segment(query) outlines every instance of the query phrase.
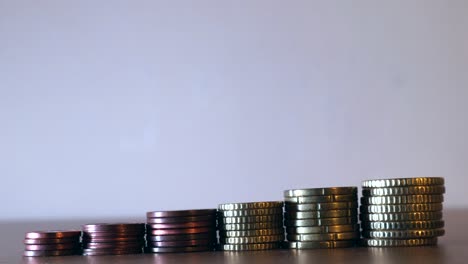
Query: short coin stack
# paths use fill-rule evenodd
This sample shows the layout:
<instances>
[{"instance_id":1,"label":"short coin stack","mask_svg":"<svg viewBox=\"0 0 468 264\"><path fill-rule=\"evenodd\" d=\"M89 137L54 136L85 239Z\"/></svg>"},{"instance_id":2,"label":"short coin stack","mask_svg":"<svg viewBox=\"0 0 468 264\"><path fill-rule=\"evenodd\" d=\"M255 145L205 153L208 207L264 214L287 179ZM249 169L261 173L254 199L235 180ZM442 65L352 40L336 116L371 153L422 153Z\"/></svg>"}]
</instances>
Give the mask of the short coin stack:
<instances>
[{"instance_id":1,"label":"short coin stack","mask_svg":"<svg viewBox=\"0 0 468 264\"><path fill-rule=\"evenodd\" d=\"M282 224L283 202L277 201L271 202L232 203L226 204L220 204L218 208L218 224L220 239L219 250L230 251L253 250L267 250L280 248L282 241L284 241L284 229Z\"/></svg>"},{"instance_id":2,"label":"short coin stack","mask_svg":"<svg viewBox=\"0 0 468 264\"><path fill-rule=\"evenodd\" d=\"M405 246L414 246L433 245L437 244L437 237L444 235L444 224L442 212L445 189L444 184L444 178L438 177L422 177L418 178L407 178L372 180L363 181L363 186L360 211L360 216L362 227L362 244L366 246L388 247Z\"/></svg>"},{"instance_id":3,"label":"short coin stack","mask_svg":"<svg viewBox=\"0 0 468 264\"><path fill-rule=\"evenodd\" d=\"M81 236L81 231L39 231L35 232L30 232L26 233L24 242L25 246L25 250L23 255L29 257L50 256L54 256L77 255L81 254L81 244L80 240Z\"/></svg>"},{"instance_id":4,"label":"short coin stack","mask_svg":"<svg viewBox=\"0 0 468 264\"><path fill-rule=\"evenodd\" d=\"M331 187L327 188L297 189L284 191L285 205L284 222L286 227L287 239L285 243L285 248L300 249L327 248L333 248L350 247L355 246L360 236L357 221L357 187Z\"/></svg>"},{"instance_id":5,"label":"short coin stack","mask_svg":"<svg viewBox=\"0 0 468 264\"><path fill-rule=\"evenodd\" d=\"M111 255L134 254L142 253L144 243L145 225L142 223L103 223L99 224L91 224L83 225L83 255Z\"/></svg>"},{"instance_id":6,"label":"short coin stack","mask_svg":"<svg viewBox=\"0 0 468 264\"><path fill-rule=\"evenodd\" d=\"M146 253L190 252L209 251L213 251L216 244L216 209L200 209L196 210L157 211L151 212L147 212L147 233L146 238L147 244L145 250Z\"/></svg>"}]
</instances>

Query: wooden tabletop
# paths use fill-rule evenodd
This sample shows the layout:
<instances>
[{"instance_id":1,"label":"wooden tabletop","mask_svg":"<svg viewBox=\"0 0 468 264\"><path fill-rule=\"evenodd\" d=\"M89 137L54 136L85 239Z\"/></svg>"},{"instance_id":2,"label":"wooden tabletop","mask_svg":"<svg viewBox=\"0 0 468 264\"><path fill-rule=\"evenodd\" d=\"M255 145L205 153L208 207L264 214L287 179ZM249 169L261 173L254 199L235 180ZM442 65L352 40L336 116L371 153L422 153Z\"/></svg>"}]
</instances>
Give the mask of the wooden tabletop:
<instances>
[{"instance_id":1,"label":"wooden tabletop","mask_svg":"<svg viewBox=\"0 0 468 264\"><path fill-rule=\"evenodd\" d=\"M171 263L182 263L186 264L197 263L273 263L344 263L348 264L359 263L422 263L426 264L439 263L468 263L468 230L466 226L468 222L468 209L462 210L444 210L444 219L446 223L446 235L439 239L439 245L430 247L384 248L357 248L302 250L282 250L239 252L213 252L170 254L148 254L113 256L101 256L89 257L81 256L22 258L24 233L28 231L39 230L69 228L79 228L81 224L93 222L103 222L94 220L70 221L5 222L0 222L0 232L2 244L0 250L0 263L86 263L90 264L111 263L156 263L160 264ZM143 216L142 219L131 219L144 221Z\"/></svg>"}]
</instances>

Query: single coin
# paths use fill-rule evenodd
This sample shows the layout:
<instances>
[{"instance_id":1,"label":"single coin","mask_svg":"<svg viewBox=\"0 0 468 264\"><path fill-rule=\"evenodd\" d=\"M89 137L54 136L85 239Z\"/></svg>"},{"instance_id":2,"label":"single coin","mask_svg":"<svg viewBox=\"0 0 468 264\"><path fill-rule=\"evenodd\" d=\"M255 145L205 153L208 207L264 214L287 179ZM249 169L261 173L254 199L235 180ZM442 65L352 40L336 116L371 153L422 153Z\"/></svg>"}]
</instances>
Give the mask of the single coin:
<instances>
[{"instance_id":1,"label":"single coin","mask_svg":"<svg viewBox=\"0 0 468 264\"><path fill-rule=\"evenodd\" d=\"M48 239L25 239L23 240L24 244L38 245L57 244L77 243L79 243L79 237L75 237L77 238L70 238Z\"/></svg>"},{"instance_id":2,"label":"single coin","mask_svg":"<svg viewBox=\"0 0 468 264\"><path fill-rule=\"evenodd\" d=\"M155 236L147 235L146 240L149 241L176 241L197 240L216 240L216 233L217 232L214 231L207 233L190 234L174 235L157 235Z\"/></svg>"},{"instance_id":3,"label":"single coin","mask_svg":"<svg viewBox=\"0 0 468 264\"><path fill-rule=\"evenodd\" d=\"M121 249L132 248L142 248L144 244L144 242L140 241L136 242L125 242L105 243L97 243L99 242L85 243L83 246L88 249L108 249L117 248Z\"/></svg>"},{"instance_id":4,"label":"single coin","mask_svg":"<svg viewBox=\"0 0 468 264\"><path fill-rule=\"evenodd\" d=\"M69 230L71 231L38 231L30 232L26 233L25 238L28 239L49 239L49 238L53 239L70 238L77 237L81 236L81 231Z\"/></svg>"},{"instance_id":5,"label":"single coin","mask_svg":"<svg viewBox=\"0 0 468 264\"><path fill-rule=\"evenodd\" d=\"M370 238L375 238L398 239L421 238L442 236L446 233L444 229L422 229L420 230L393 230L371 231L366 231L366 230L362 232L363 237Z\"/></svg>"},{"instance_id":6,"label":"single coin","mask_svg":"<svg viewBox=\"0 0 468 264\"><path fill-rule=\"evenodd\" d=\"M228 224L239 224L248 223L269 222L282 222L283 218L281 214L277 215L270 215L254 216L234 217L220 217L218 218L218 222Z\"/></svg>"},{"instance_id":7,"label":"single coin","mask_svg":"<svg viewBox=\"0 0 468 264\"><path fill-rule=\"evenodd\" d=\"M108 255L119 255L136 254L140 254L144 251L140 248L133 248L123 249L117 248L119 249L83 249L83 255L85 256L89 256Z\"/></svg>"},{"instance_id":8,"label":"single coin","mask_svg":"<svg viewBox=\"0 0 468 264\"><path fill-rule=\"evenodd\" d=\"M309 196L334 195L338 195L353 194L357 195L357 187L353 186L351 187L338 187L318 188L300 189L296 189L288 190L284 191L284 197L288 197Z\"/></svg>"},{"instance_id":9,"label":"single coin","mask_svg":"<svg viewBox=\"0 0 468 264\"><path fill-rule=\"evenodd\" d=\"M206 227L213 226L211 227L216 227L216 221L203 221L198 222L194 222L178 223L158 224L147 224L147 230L150 229L167 229L186 228Z\"/></svg>"},{"instance_id":10,"label":"single coin","mask_svg":"<svg viewBox=\"0 0 468 264\"><path fill-rule=\"evenodd\" d=\"M282 228L283 224L279 222L266 222L262 223L256 223L236 224L227 224L219 225L219 230L235 231L236 230L240 231L256 229L269 229Z\"/></svg>"},{"instance_id":11,"label":"single coin","mask_svg":"<svg viewBox=\"0 0 468 264\"><path fill-rule=\"evenodd\" d=\"M351 240L352 241L317 241L295 242L284 242L285 248L294 249L314 249L335 248L339 248L352 247L356 245L356 242Z\"/></svg>"},{"instance_id":12,"label":"single coin","mask_svg":"<svg viewBox=\"0 0 468 264\"><path fill-rule=\"evenodd\" d=\"M285 210L286 212L297 211L316 211L327 210L348 209L353 209L358 207L358 205L357 201L353 201L355 202L341 202L319 203L305 203L299 204L297 203L285 202Z\"/></svg>"},{"instance_id":13,"label":"single coin","mask_svg":"<svg viewBox=\"0 0 468 264\"><path fill-rule=\"evenodd\" d=\"M220 250L229 251L258 250L265 250L276 249L280 248L280 243L257 243L255 244L222 244L218 245L218 249Z\"/></svg>"},{"instance_id":14,"label":"single coin","mask_svg":"<svg viewBox=\"0 0 468 264\"><path fill-rule=\"evenodd\" d=\"M82 226L84 232L136 232L143 231L144 233L145 228L145 224L141 223L99 223L95 224L87 224Z\"/></svg>"},{"instance_id":15,"label":"single coin","mask_svg":"<svg viewBox=\"0 0 468 264\"><path fill-rule=\"evenodd\" d=\"M236 210L220 211L219 210L218 215L222 217L240 217L266 215L275 215L282 214L283 212L283 208L278 207L274 207L272 208L252 209L240 210Z\"/></svg>"},{"instance_id":16,"label":"single coin","mask_svg":"<svg viewBox=\"0 0 468 264\"><path fill-rule=\"evenodd\" d=\"M373 187L377 188L386 187L393 187L421 185L444 185L444 177L416 177L414 178L402 178L386 179L366 180L362 182L362 187Z\"/></svg>"},{"instance_id":17,"label":"single coin","mask_svg":"<svg viewBox=\"0 0 468 264\"><path fill-rule=\"evenodd\" d=\"M279 235L261 236L256 236L236 237L221 237L220 239L220 243L225 244L250 244L265 243L280 242L284 240L284 234L277 234Z\"/></svg>"},{"instance_id":18,"label":"single coin","mask_svg":"<svg viewBox=\"0 0 468 264\"><path fill-rule=\"evenodd\" d=\"M120 237L112 238L104 237L84 238L83 239L83 243L113 243L118 242L116 243L123 242L137 242L144 241L144 237L142 236L138 236L140 237Z\"/></svg>"},{"instance_id":19,"label":"single coin","mask_svg":"<svg viewBox=\"0 0 468 264\"><path fill-rule=\"evenodd\" d=\"M415 246L436 245L437 243L437 237L432 237L434 238L427 238L405 239L373 239L365 238L360 240L360 244L364 246L379 247L390 247L411 246Z\"/></svg>"},{"instance_id":20,"label":"single coin","mask_svg":"<svg viewBox=\"0 0 468 264\"><path fill-rule=\"evenodd\" d=\"M361 204L366 205L373 205L394 204L409 204L432 203L443 203L444 199L443 195L403 195L401 196L383 196L365 197L361 197Z\"/></svg>"},{"instance_id":21,"label":"single coin","mask_svg":"<svg viewBox=\"0 0 468 264\"><path fill-rule=\"evenodd\" d=\"M356 208L351 210L339 210L317 211L295 212L287 212L284 214L285 218L290 219L299 219L320 218L325 218L346 217L357 217L357 212Z\"/></svg>"},{"instance_id":22,"label":"single coin","mask_svg":"<svg viewBox=\"0 0 468 264\"><path fill-rule=\"evenodd\" d=\"M442 220L443 214L440 210L435 212L419 212L397 213L393 213L371 214L360 214L360 221L415 221L438 220Z\"/></svg>"},{"instance_id":23,"label":"single coin","mask_svg":"<svg viewBox=\"0 0 468 264\"><path fill-rule=\"evenodd\" d=\"M411 212L434 211L443 211L443 203L423 203L421 204L411 204L389 205L374 205L360 206L360 212L363 213L402 213Z\"/></svg>"},{"instance_id":24,"label":"single coin","mask_svg":"<svg viewBox=\"0 0 468 264\"><path fill-rule=\"evenodd\" d=\"M441 194L445 193L445 187L441 185L430 185L428 186L416 186L398 187L376 188L366 188L362 190L363 196L384 196L405 195L418 195L437 194Z\"/></svg>"},{"instance_id":25,"label":"single coin","mask_svg":"<svg viewBox=\"0 0 468 264\"><path fill-rule=\"evenodd\" d=\"M342 225L353 224L357 224L357 218L343 217L341 218L333 218L311 219L289 220L285 220L284 222L287 227L296 227L315 226L325 226Z\"/></svg>"},{"instance_id":26,"label":"single coin","mask_svg":"<svg viewBox=\"0 0 468 264\"><path fill-rule=\"evenodd\" d=\"M77 255L81 254L81 251L75 249L70 249L72 250L37 250L29 251L31 250L26 250L23 252L23 256L30 257L34 257L53 256L62 256L73 255Z\"/></svg>"},{"instance_id":27,"label":"single coin","mask_svg":"<svg viewBox=\"0 0 468 264\"><path fill-rule=\"evenodd\" d=\"M359 232L359 225L357 224L350 224L346 225L340 225L324 226L302 227L290 227L286 228L286 232L289 234L311 234L332 233L353 232Z\"/></svg>"},{"instance_id":28,"label":"single coin","mask_svg":"<svg viewBox=\"0 0 468 264\"><path fill-rule=\"evenodd\" d=\"M360 238L360 233L358 232L344 232L342 233L333 233L311 234L288 234L287 236L287 240L290 241L321 241L342 240L355 240Z\"/></svg>"},{"instance_id":29,"label":"single coin","mask_svg":"<svg viewBox=\"0 0 468 264\"><path fill-rule=\"evenodd\" d=\"M438 229L444 227L444 221L440 220L436 220L434 221L404 221L384 222L380 221L372 222L361 222L363 230L401 230L424 229Z\"/></svg>"},{"instance_id":30,"label":"single coin","mask_svg":"<svg viewBox=\"0 0 468 264\"><path fill-rule=\"evenodd\" d=\"M25 250L30 251L36 251L55 250L62 250L73 249L77 249L81 247L81 244L79 243L70 243L66 244L60 244L32 245L25 245Z\"/></svg>"},{"instance_id":31,"label":"single coin","mask_svg":"<svg viewBox=\"0 0 468 264\"><path fill-rule=\"evenodd\" d=\"M155 218L168 217L172 218L177 217L185 217L198 216L215 215L216 213L216 209L196 209L194 210L183 210L163 211L157 211L147 212L147 214L146 214L148 218Z\"/></svg>"},{"instance_id":32,"label":"single coin","mask_svg":"<svg viewBox=\"0 0 468 264\"><path fill-rule=\"evenodd\" d=\"M220 230L219 233L220 237L240 237L261 236L269 236L273 235L284 234L284 229L281 227L282 228L264 229L251 230L239 231L226 231Z\"/></svg>"},{"instance_id":33,"label":"single coin","mask_svg":"<svg viewBox=\"0 0 468 264\"><path fill-rule=\"evenodd\" d=\"M350 202L357 201L357 196L358 195L355 194L351 195L331 195L311 196L289 197L285 197L285 202L300 203L315 203L336 202Z\"/></svg>"},{"instance_id":34,"label":"single coin","mask_svg":"<svg viewBox=\"0 0 468 264\"><path fill-rule=\"evenodd\" d=\"M185 247L192 246L209 246L213 247L214 243L215 244L213 240L186 240L184 241L148 241L147 246L148 247Z\"/></svg>"},{"instance_id":35,"label":"single coin","mask_svg":"<svg viewBox=\"0 0 468 264\"><path fill-rule=\"evenodd\" d=\"M230 203L222 204L218 205L218 209L223 211L230 210L241 210L254 209L275 208L282 208L283 206L283 202L281 201L268 201L264 202L258 202L238 203Z\"/></svg>"},{"instance_id":36,"label":"single coin","mask_svg":"<svg viewBox=\"0 0 468 264\"><path fill-rule=\"evenodd\" d=\"M216 221L216 217L215 213L210 215L193 216L179 217L157 217L147 218L147 223L150 224L163 224L176 223L197 222Z\"/></svg>"},{"instance_id":37,"label":"single coin","mask_svg":"<svg viewBox=\"0 0 468 264\"><path fill-rule=\"evenodd\" d=\"M189 228L169 229L159 229L149 230L147 231L147 235L152 235L156 236L161 235L173 235L192 234L203 233L216 232L216 228L214 227L199 227L195 228Z\"/></svg>"},{"instance_id":38,"label":"single coin","mask_svg":"<svg viewBox=\"0 0 468 264\"><path fill-rule=\"evenodd\" d=\"M143 250L147 253L164 253L193 252L208 251L212 251L214 250L214 246L210 245L208 246L204 246L181 247L148 247Z\"/></svg>"}]
</instances>

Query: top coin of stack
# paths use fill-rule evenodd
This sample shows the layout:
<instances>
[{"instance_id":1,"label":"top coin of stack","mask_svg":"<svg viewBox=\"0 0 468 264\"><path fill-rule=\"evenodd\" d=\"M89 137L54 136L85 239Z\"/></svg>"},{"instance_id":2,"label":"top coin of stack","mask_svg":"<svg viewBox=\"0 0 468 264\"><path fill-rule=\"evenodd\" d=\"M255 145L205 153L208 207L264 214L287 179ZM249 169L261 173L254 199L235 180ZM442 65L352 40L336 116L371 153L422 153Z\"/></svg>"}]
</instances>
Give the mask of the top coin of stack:
<instances>
[{"instance_id":1,"label":"top coin of stack","mask_svg":"<svg viewBox=\"0 0 468 264\"><path fill-rule=\"evenodd\" d=\"M370 180L363 181L363 186L360 210L360 216L362 227L362 244L366 246L390 247L401 246L412 246L433 245L437 244L437 237L444 235L444 224L442 212L445 189L444 184L444 178L438 177L421 177L417 178L402 178L392 179Z\"/></svg>"},{"instance_id":2,"label":"top coin of stack","mask_svg":"<svg viewBox=\"0 0 468 264\"><path fill-rule=\"evenodd\" d=\"M36 232L30 232L26 233L24 242L25 246L24 256L32 257L45 256L54 256L77 255L81 254L81 244L80 240L81 236L81 231L38 231Z\"/></svg>"},{"instance_id":3,"label":"top coin of stack","mask_svg":"<svg viewBox=\"0 0 468 264\"><path fill-rule=\"evenodd\" d=\"M98 224L91 224L83 225L83 255L110 255L133 254L142 253L144 243L145 225L141 223L102 223Z\"/></svg>"},{"instance_id":4,"label":"top coin of stack","mask_svg":"<svg viewBox=\"0 0 468 264\"><path fill-rule=\"evenodd\" d=\"M288 242L285 242L285 247L297 249L349 247L354 246L359 238L359 228L357 224L357 187L332 187L328 188L297 189L284 191L285 205L284 221L286 228Z\"/></svg>"},{"instance_id":5,"label":"top coin of stack","mask_svg":"<svg viewBox=\"0 0 468 264\"><path fill-rule=\"evenodd\" d=\"M147 245L144 252L151 253L187 252L204 251L213 251L216 243L216 209L199 209L197 210L156 211L151 212L147 212L147 237L146 235Z\"/></svg>"},{"instance_id":6,"label":"top coin of stack","mask_svg":"<svg viewBox=\"0 0 468 264\"><path fill-rule=\"evenodd\" d=\"M218 205L218 224L220 239L219 249L227 251L254 250L262 250L275 249L279 248L281 243L284 239L284 231L282 221L283 203L278 201L270 202L231 203L225 204Z\"/></svg>"}]
</instances>

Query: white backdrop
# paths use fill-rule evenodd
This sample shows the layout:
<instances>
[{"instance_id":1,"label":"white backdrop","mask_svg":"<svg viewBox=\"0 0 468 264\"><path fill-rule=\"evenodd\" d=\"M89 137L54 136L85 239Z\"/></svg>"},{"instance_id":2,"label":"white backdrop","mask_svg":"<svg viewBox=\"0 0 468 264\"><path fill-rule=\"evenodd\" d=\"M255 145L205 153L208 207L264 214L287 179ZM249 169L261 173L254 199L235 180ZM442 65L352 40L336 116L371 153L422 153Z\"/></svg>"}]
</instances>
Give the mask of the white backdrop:
<instances>
[{"instance_id":1,"label":"white backdrop","mask_svg":"<svg viewBox=\"0 0 468 264\"><path fill-rule=\"evenodd\" d=\"M147 210L217 207L217 203L282 199L282 191L289 188L359 185L363 179L430 175L447 177L446 207L468 207L465 176L468 169L468 1L294 1L10 1L0 0L0 219L144 216Z\"/></svg>"}]
</instances>

